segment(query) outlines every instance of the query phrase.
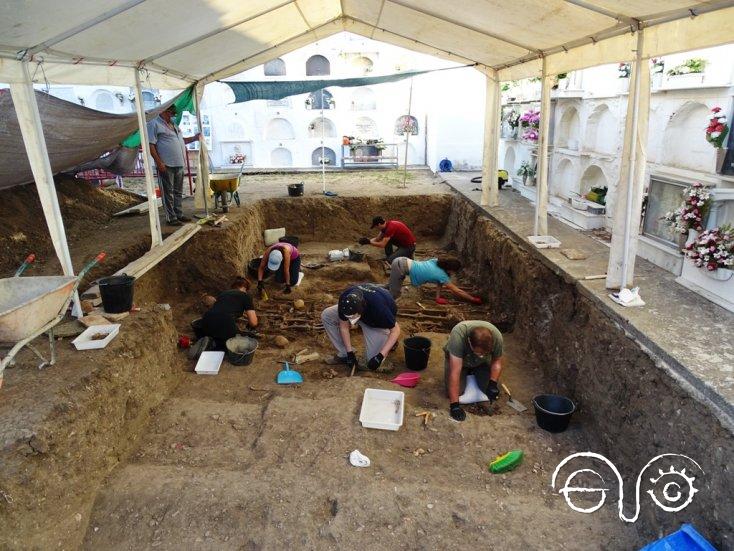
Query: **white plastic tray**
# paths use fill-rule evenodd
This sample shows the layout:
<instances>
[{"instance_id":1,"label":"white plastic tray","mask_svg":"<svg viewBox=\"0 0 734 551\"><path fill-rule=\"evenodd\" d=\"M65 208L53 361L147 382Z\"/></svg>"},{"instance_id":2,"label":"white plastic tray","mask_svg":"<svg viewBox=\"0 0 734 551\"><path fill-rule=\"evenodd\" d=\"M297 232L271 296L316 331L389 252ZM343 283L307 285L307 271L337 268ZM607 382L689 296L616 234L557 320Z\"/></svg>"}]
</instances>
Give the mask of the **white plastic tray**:
<instances>
[{"instance_id":1,"label":"white plastic tray","mask_svg":"<svg viewBox=\"0 0 734 551\"><path fill-rule=\"evenodd\" d=\"M224 351L206 351L201 354L195 368L195 372L198 374L207 375L215 375L219 372L224 356Z\"/></svg>"},{"instance_id":2,"label":"white plastic tray","mask_svg":"<svg viewBox=\"0 0 734 551\"><path fill-rule=\"evenodd\" d=\"M94 325L88 328L72 341L72 344L79 350L103 349L114 339L119 332L121 324L111 324L107 325ZM100 333L108 335L104 339L92 340L92 336Z\"/></svg>"},{"instance_id":3,"label":"white plastic tray","mask_svg":"<svg viewBox=\"0 0 734 551\"><path fill-rule=\"evenodd\" d=\"M561 241L551 236L528 236L528 240L538 249L555 248L559 248L561 244Z\"/></svg>"},{"instance_id":4,"label":"white plastic tray","mask_svg":"<svg viewBox=\"0 0 734 551\"><path fill-rule=\"evenodd\" d=\"M403 425L405 393L398 391L385 390L369 388L365 390L359 419L363 427L396 431Z\"/></svg>"}]
</instances>

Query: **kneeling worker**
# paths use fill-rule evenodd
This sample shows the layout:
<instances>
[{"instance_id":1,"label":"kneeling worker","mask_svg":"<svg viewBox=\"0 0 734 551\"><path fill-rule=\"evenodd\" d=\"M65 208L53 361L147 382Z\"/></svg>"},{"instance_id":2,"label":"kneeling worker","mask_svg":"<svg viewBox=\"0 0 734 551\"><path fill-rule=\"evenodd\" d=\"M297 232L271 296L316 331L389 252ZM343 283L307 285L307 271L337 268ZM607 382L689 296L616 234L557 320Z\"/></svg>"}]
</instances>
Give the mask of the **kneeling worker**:
<instances>
[{"instance_id":1,"label":"kneeling worker","mask_svg":"<svg viewBox=\"0 0 734 551\"><path fill-rule=\"evenodd\" d=\"M191 324L198 340L188 353L192 359L197 359L200 354L208 349L225 350L227 340L238 334L237 319L244 315L247 319L248 326L254 329L258 324L258 319L253 304L252 299L247 292L251 283L245 277L236 277L232 284L230 289L219 294L214 302L201 319L196 320Z\"/></svg>"},{"instance_id":2,"label":"kneeling worker","mask_svg":"<svg viewBox=\"0 0 734 551\"><path fill-rule=\"evenodd\" d=\"M386 262L391 263L395 258L402 257L406 257L412 259L415 251L416 241L414 236L410 229L402 222L398 220L386 220L380 216L374 216L371 228L377 227L381 233L376 237L371 239L366 237L361 237L358 241L360 245L365 245L369 244L379 248L385 248Z\"/></svg>"},{"instance_id":3,"label":"kneeling worker","mask_svg":"<svg viewBox=\"0 0 734 551\"><path fill-rule=\"evenodd\" d=\"M257 287L259 291L263 291L265 272L266 268L270 271L275 273L275 280L279 283L286 283L283 292L287 294L291 292L291 287L298 284L300 276L301 257L297 247L287 242L277 242L266 249L263 254L258 270L258 280Z\"/></svg>"},{"instance_id":4,"label":"kneeling worker","mask_svg":"<svg viewBox=\"0 0 734 551\"><path fill-rule=\"evenodd\" d=\"M358 362L351 342L350 326L359 324L364 335L366 366L371 371L389 372L391 368L388 364L383 362L397 341L400 334L400 328L396 320L397 305L386 289L373 284L361 284L348 287L340 296L338 304L327 308L322 313L321 318L328 337L338 353L332 358L326 360L328 364L344 364L351 368L357 366Z\"/></svg>"},{"instance_id":5,"label":"kneeling worker","mask_svg":"<svg viewBox=\"0 0 734 551\"><path fill-rule=\"evenodd\" d=\"M406 276L410 274L410 281L412 285L417 287L426 283L433 283L437 285L435 302L439 304L448 304L447 300L441 297L441 289L445 288L458 297L474 304L482 304L481 298L472 296L452 283L449 274L454 273L461 269L461 262L454 258L434 258L423 261L418 261L403 257L399 257L392 261L389 282L389 290L394 299L398 299L402 292L402 283Z\"/></svg>"},{"instance_id":6,"label":"kneeling worker","mask_svg":"<svg viewBox=\"0 0 734 551\"><path fill-rule=\"evenodd\" d=\"M478 386L492 402L499 397L498 381L502 370L503 339L499 330L489 322L474 320L459 322L452 330L444 348L445 356L444 370L446 391L450 402L450 417L457 421L463 421L466 415L459 402L459 396L465 392L467 375L474 375Z\"/></svg>"}]
</instances>

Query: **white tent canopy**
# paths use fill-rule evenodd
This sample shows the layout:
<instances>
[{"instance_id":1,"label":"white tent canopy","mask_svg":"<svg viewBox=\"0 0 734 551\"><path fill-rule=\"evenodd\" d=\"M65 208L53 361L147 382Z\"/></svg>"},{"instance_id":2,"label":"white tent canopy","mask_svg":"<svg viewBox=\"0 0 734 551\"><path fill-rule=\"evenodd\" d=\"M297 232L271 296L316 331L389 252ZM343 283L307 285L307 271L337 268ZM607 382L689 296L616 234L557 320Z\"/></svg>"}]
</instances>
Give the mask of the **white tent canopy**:
<instances>
[{"instance_id":1,"label":"white tent canopy","mask_svg":"<svg viewBox=\"0 0 734 551\"><path fill-rule=\"evenodd\" d=\"M131 66L148 70L146 85L162 88L181 88L199 81L206 83L235 74L307 44L344 30L462 63L477 63L486 74L498 70L501 81L540 75L542 57L546 58L548 73L553 74L589 66L633 59L636 45L632 30L646 29L642 58L727 43L734 40L734 1L648 0L479 0L452 2L437 0L119 0L9 0L0 4L0 82L19 82L23 80L21 61L43 61L44 77L52 83L131 85Z\"/></svg>"}]
</instances>

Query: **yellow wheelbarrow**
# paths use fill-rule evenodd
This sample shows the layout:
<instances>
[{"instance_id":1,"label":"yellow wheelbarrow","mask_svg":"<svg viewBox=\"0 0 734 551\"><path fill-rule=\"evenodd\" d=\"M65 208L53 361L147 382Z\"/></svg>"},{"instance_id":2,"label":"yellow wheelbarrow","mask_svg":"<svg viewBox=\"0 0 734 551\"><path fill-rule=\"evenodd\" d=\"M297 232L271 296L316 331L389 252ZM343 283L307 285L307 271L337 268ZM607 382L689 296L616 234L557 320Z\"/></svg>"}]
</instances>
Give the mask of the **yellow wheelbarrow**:
<instances>
[{"instance_id":1,"label":"yellow wheelbarrow","mask_svg":"<svg viewBox=\"0 0 734 551\"><path fill-rule=\"evenodd\" d=\"M209 174L209 185L214 194L214 208L221 206L223 212L228 212L229 205L234 201L239 208L240 204L240 199L238 191L240 180L244 167L244 161L239 173Z\"/></svg>"}]
</instances>

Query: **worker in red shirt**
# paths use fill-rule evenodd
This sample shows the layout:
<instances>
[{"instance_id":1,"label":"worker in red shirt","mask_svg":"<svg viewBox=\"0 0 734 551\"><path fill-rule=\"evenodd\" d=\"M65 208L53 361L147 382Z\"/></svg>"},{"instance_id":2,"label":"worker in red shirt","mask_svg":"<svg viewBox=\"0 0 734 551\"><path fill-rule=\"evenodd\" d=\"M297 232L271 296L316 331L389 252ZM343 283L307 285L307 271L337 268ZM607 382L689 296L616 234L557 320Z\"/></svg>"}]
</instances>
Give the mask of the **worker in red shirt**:
<instances>
[{"instance_id":1,"label":"worker in red shirt","mask_svg":"<svg viewBox=\"0 0 734 551\"><path fill-rule=\"evenodd\" d=\"M390 264L395 258L402 257L406 257L412 259L415 251L416 241L414 236L410 229L402 222L398 220L386 220L380 216L374 216L371 228L377 227L380 231L379 235L372 239L365 237L359 239L359 244L364 246L368 244L385 249L386 261Z\"/></svg>"}]
</instances>

